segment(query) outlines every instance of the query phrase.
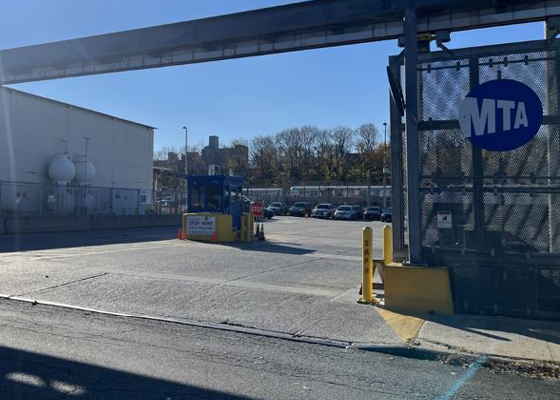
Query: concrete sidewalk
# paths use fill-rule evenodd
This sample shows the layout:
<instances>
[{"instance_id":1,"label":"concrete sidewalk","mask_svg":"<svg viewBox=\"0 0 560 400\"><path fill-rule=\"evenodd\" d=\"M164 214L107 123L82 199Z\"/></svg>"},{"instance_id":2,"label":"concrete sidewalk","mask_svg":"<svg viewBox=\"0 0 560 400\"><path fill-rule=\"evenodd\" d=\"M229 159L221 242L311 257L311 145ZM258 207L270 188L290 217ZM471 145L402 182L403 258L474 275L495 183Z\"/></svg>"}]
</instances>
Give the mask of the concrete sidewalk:
<instances>
[{"instance_id":1,"label":"concrete sidewalk","mask_svg":"<svg viewBox=\"0 0 560 400\"><path fill-rule=\"evenodd\" d=\"M550 362L560 365L560 322L522 319L493 316L454 314L456 315L433 315L422 318L394 313L377 306L377 311L406 344L423 349L448 353L454 353L470 355L483 355L518 361L527 361Z\"/></svg>"},{"instance_id":2,"label":"concrete sidewalk","mask_svg":"<svg viewBox=\"0 0 560 400\"><path fill-rule=\"evenodd\" d=\"M513 359L543 361L560 363L560 323L556 322L500 317L468 315L457 314L449 316L432 316L423 325L418 333L417 340L422 347L439 350L444 349L456 350L462 352L502 357Z\"/></svg>"}]
</instances>

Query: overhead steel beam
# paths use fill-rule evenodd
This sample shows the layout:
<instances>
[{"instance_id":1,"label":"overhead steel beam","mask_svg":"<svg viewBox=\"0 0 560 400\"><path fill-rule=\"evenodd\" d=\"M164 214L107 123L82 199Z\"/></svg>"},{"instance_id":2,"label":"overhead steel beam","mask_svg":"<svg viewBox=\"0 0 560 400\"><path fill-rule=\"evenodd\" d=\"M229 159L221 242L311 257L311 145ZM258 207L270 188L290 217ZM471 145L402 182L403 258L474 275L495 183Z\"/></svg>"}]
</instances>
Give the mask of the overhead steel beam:
<instances>
[{"instance_id":1,"label":"overhead steel beam","mask_svg":"<svg viewBox=\"0 0 560 400\"><path fill-rule=\"evenodd\" d=\"M171 66L269 54L394 39L403 35L403 12L409 0L315 0L283 6L147 28L18 48L0 51L0 84L6 84ZM467 1L433 0L416 0L419 33L447 30L453 31L541 20L560 15L560 0L471 0Z\"/></svg>"}]
</instances>

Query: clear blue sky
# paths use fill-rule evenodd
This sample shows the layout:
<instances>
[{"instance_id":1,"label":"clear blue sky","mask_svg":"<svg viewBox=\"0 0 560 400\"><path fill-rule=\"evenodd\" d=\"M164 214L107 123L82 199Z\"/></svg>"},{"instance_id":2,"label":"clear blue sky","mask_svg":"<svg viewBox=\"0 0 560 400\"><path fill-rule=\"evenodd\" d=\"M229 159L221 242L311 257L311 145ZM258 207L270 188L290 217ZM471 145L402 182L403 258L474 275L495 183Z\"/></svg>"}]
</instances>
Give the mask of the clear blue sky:
<instances>
[{"instance_id":1,"label":"clear blue sky","mask_svg":"<svg viewBox=\"0 0 560 400\"><path fill-rule=\"evenodd\" d=\"M190 126L191 143L206 142L209 134L219 134L222 144L237 138L249 139L256 135L274 133L288 127L312 124L326 129L341 124L356 127L365 122L372 122L379 126L388 119L388 91L385 70L388 56L400 52L395 41L376 43L203 64L50 81L17 85L19 89L158 127L156 132L155 149L165 146L181 147L184 143L182 126ZM88 1L66 0L20 0L0 2L0 49L156 25L294 2L287 0L102 0ZM541 23L453 34L450 48L542 38L543 30Z\"/></svg>"}]
</instances>

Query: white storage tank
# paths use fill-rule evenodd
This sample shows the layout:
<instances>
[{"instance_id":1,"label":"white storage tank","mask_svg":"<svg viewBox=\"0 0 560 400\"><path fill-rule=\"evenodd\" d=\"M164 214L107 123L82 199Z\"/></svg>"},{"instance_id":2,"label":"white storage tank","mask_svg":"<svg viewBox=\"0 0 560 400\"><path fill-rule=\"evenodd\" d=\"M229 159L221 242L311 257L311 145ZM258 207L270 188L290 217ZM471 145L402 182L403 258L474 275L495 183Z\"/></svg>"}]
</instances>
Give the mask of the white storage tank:
<instances>
[{"instance_id":1,"label":"white storage tank","mask_svg":"<svg viewBox=\"0 0 560 400\"><path fill-rule=\"evenodd\" d=\"M54 155L53 160L49 163L48 173L50 178L55 184L60 185L68 185L74 178L76 174L76 168L69 155L65 153Z\"/></svg>"},{"instance_id":2,"label":"white storage tank","mask_svg":"<svg viewBox=\"0 0 560 400\"><path fill-rule=\"evenodd\" d=\"M90 161L89 157L83 156L75 156L75 162L76 172L75 177L78 184L85 186L90 184L95 178L96 174L96 170L94 164Z\"/></svg>"}]
</instances>

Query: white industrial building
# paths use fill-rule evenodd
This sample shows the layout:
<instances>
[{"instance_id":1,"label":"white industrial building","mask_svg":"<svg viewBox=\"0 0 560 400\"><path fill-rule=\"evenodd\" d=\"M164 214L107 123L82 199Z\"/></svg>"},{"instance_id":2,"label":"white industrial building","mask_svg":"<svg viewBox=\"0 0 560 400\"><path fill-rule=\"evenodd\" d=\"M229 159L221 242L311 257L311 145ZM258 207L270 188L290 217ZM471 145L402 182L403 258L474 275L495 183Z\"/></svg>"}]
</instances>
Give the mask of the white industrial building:
<instances>
[{"instance_id":1,"label":"white industrial building","mask_svg":"<svg viewBox=\"0 0 560 400\"><path fill-rule=\"evenodd\" d=\"M0 209L2 213L40 214L73 213L124 214L143 214L151 205L152 194L153 150L154 128L101 113L8 88L0 87Z\"/></svg>"}]
</instances>

